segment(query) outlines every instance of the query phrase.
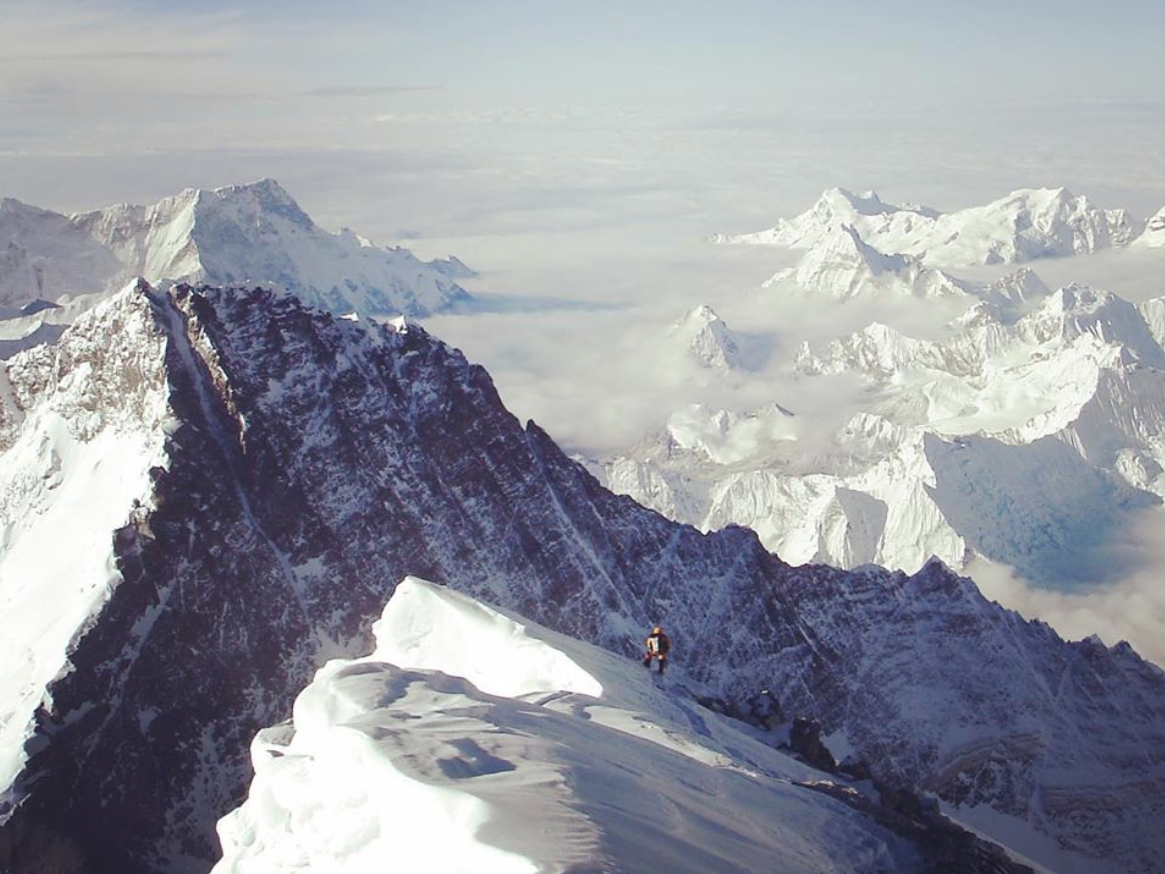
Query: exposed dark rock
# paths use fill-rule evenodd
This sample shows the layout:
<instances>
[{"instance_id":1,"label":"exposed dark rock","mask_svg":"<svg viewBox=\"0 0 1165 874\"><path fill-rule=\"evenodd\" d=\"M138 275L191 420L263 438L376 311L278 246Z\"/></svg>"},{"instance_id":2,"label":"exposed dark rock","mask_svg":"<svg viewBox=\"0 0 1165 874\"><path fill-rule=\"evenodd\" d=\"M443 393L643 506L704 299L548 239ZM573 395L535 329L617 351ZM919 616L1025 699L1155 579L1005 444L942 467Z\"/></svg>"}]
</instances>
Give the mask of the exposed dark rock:
<instances>
[{"instance_id":1,"label":"exposed dark rock","mask_svg":"<svg viewBox=\"0 0 1165 874\"><path fill-rule=\"evenodd\" d=\"M807 763L818 769L835 775L838 771L837 761L821 739L821 726L819 722L801 717L795 717L790 728L789 739L789 748Z\"/></svg>"},{"instance_id":2,"label":"exposed dark rock","mask_svg":"<svg viewBox=\"0 0 1165 874\"><path fill-rule=\"evenodd\" d=\"M962 828L939 813L936 805L927 803L907 790L898 790L888 793L883 786L880 801L875 801L855 789L829 781L818 781L797 784L830 796L864 813L911 842L918 850L924 862L924 870L930 874L1035 874L1031 867L1016 862L999 847Z\"/></svg>"}]
</instances>

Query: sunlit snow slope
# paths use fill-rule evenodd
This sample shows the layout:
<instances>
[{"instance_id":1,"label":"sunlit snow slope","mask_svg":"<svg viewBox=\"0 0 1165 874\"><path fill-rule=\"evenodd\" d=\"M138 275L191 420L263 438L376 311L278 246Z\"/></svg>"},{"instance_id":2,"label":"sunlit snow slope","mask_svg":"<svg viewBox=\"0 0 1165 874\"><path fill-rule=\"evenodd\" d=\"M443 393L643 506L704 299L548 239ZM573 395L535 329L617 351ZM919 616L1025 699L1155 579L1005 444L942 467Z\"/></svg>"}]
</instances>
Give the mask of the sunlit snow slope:
<instances>
[{"instance_id":1,"label":"sunlit snow slope","mask_svg":"<svg viewBox=\"0 0 1165 874\"><path fill-rule=\"evenodd\" d=\"M297 699L292 720L260 732L251 748L256 773L247 802L218 824L225 852L215 874L288 871L320 872L439 871L446 874L589 871L745 874L755 872L906 872L928 870L926 851L873 819L806 785L827 777L759 742L769 736L697 706L682 686L661 683L639 665L415 577L399 584L376 627L377 649L367 658L331 661ZM992 871L1012 870L1003 855ZM966 857L966 870L980 870Z\"/></svg>"},{"instance_id":2,"label":"sunlit snow slope","mask_svg":"<svg viewBox=\"0 0 1165 874\"><path fill-rule=\"evenodd\" d=\"M68 667L67 650L103 605L118 578L113 533L152 504L151 468L163 464L167 422L171 414L166 401L165 336L144 308L126 308L109 319L86 314L58 348L43 346L20 355L0 375L0 666L0 792L6 795L25 760L24 742L33 730L33 713L42 705L53 707L45 686ZM116 332L122 342L108 343L109 331Z\"/></svg>"}]
</instances>

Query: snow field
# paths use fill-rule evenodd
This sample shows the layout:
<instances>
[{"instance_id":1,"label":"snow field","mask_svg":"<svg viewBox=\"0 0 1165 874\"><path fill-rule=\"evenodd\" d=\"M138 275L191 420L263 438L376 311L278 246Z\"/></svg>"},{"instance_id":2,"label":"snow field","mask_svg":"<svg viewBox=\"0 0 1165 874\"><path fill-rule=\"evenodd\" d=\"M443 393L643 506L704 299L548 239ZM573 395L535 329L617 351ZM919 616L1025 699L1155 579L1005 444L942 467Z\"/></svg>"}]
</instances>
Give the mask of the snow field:
<instances>
[{"instance_id":1,"label":"snow field","mask_svg":"<svg viewBox=\"0 0 1165 874\"><path fill-rule=\"evenodd\" d=\"M820 775L760 743L746 732L654 682L641 665L558 635L431 583L409 577L398 586L376 627L377 648L368 658L328 663L296 701L292 723L259 733L253 748L256 774L247 803L219 822L224 854L215 874L285 870L359 872L395 868L449 872L602 871L752 872L759 870L818 872L911 870L912 853L899 840L844 806L790 782Z\"/></svg>"}]
</instances>

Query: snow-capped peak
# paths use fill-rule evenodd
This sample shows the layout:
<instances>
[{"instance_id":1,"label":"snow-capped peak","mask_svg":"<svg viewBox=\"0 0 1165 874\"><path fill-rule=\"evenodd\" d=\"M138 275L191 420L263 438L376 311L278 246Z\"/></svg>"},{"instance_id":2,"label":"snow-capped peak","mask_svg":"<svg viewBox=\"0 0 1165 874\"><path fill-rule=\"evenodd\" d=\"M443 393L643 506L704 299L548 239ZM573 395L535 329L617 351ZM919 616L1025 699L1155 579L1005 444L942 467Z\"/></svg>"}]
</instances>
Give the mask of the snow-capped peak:
<instances>
[{"instance_id":1,"label":"snow-capped peak","mask_svg":"<svg viewBox=\"0 0 1165 874\"><path fill-rule=\"evenodd\" d=\"M1165 206L1147 221L1143 234L1135 242L1138 247L1155 248L1165 247Z\"/></svg>"},{"instance_id":2,"label":"snow-capped peak","mask_svg":"<svg viewBox=\"0 0 1165 874\"><path fill-rule=\"evenodd\" d=\"M457 266L422 263L405 249L378 247L352 233L329 233L318 227L276 180L265 178L253 183L212 189L189 189L149 207L125 205L73 217L73 221L114 252L128 268L154 282L165 279L216 284L256 284L276 287L298 295L308 303L339 314L355 310L366 313L425 315L469 298L450 278Z\"/></svg>"},{"instance_id":3,"label":"snow-capped peak","mask_svg":"<svg viewBox=\"0 0 1165 874\"><path fill-rule=\"evenodd\" d=\"M863 241L854 226L842 224L839 233L834 235L829 244L822 251L822 257L835 257L840 263L850 263L866 268L874 276L887 272L897 272L907 267L911 263L905 256L894 254L884 254Z\"/></svg>"},{"instance_id":4,"label":"snow-capped peak","mask_svg":"<svg viewBox=\"0 0 1165 874\"><path fill-rule=\"evenodd\" d=\"M969 293L972 287L941 271L925 267L920 260L909 255L885 253L863 240L854 225L844 224L823 237L803 255L796 267L779 272L765 283L765 287L777 287L792 282L801 289L841 300L882 295L934 298L956 297Z\"/></svg>"},{"instance_id":5,"label":"snow-capped peak","mask_svg":"<svg viewBox=\"0 0 1165 874\"><path fill-rule=\"evenodd\" d=\"M777 403L772 403L744 413L709 408L701 404L695 404L679 409L669 417L666 427L666 438L673 450L679 450L701 460L718 465L731 465L751 459L771 455L777 444L796 440L798 436L794 414Z\"/></svg>"},{"instance_id":6,"label":"snow-capped peak","mask_svg":"<svg viewBox=\"0 0 1165 874\"><path fill-rule=\"evenodd\" d=\"M864 234L867 225L876 226L898 214L932 217L937 214L928 208L915 206L898 206L886 203L872 190L857 194L839 186L825 190L809 210L792 219L780 221L771 229L755 233L738 235L717 235L712 239L717 242L784 246L792 248L811 248L819 244L824 236L831 235L844 225L860 226Z\"/></svg>"},{"instance_id":7,"label":"snow-capped peak","mask_svg":"<svg viewBox=\"0 0 1165 874\"><path fill-rule=\"evenodd\" d=\"M257 222L277 216L305 230L315 229L314 223L285 189L273 178L267 177L252 183L227 186L210 190L197 190L194 205L201 210L210 210L216 208L229 208Z\"/></svg>"},{"instance_id":8,"label":"snow-capped peak","mask_svg":"<svg viewBox=\"0 0 1165 874\"><path fill-rule=\"evenodd\" d=\"M459 260L422 262L405 249L379 246L351 232L331 233L317 226L284 188L269 177L252 183L211 189L190 188L150 205L121 204L69 217L6 200L0 211L0 305L24 303L33 299L92 298L92 302L111 294L137 275L151 282L176 281L230 285L263 285L295 294L310 304L338 314L354 311L371 314L423 316L470 300L456 280L472 274Z\"/></svg>"},{"instance_id":9,"label":"snow-capped peak","mask_svg":"<svg viewBox=\"0 0 1165 874\"><path fill-rule=\"evenodd\" d=\"M759 233L717 237L717 241L773 245L809 249L819 245L843 223L852 226L864 241L883 251L919 256L930 266L949 266L1021 262L1043 257L1075 254L1129 244L1140 231L1141 223L1120 210L1102 210L1064 188L1019 189L989 204L945 214L927 208L888 205L874 194L862 198L838 188L825 192L811 210Z\"/></svg>"},{"instance_id":10,"label":"snow-capped peak","mask_svg":"<svg viewBox=\"0 0 1165 874\"><path fill-rule=\"evenodd\" d=\"M730 371L751 368L755 358L749 340L734 333L710 306L699 305L688 312L670 327L668 334L684 346L686 353L701 367L719 371Z\"/></svg>"},{"instance_id":11,"label":"snow-capped peak","mask_svg":"<svg viewBox=\"0 0 1165 874\"><path fill-rule=\"evenodd\" d=\"M857 194L840 187L834 187L824 191L814 206L812 211L822 224L850 222L857 215L873 216L882 215L898 211L898 207L884 203L876 192L872 190Z\"/></svg>"}]
</instances>

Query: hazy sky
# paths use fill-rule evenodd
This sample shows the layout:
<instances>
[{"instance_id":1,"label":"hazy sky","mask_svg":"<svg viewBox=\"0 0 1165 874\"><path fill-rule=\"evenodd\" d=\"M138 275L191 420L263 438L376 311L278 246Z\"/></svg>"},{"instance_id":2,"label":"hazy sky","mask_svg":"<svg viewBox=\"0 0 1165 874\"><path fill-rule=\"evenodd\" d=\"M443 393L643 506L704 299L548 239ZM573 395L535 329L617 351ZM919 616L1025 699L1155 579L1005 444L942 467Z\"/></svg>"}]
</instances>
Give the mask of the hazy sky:
<instances>
[{"instance_id":1,"label":"hazy sky","mask_svg":"<svg viewBox=\"0 0 1165 874\"><path fill-rule=\"evenodd\" d=\"M1032 99L1161 99L1165 90L1155 68L1165 27L1165 12L1157 2L1119 0L1103 5L1075 0L938 4L898 0L803 3L757 0L713 3L658 0L627 2L558 2L551 0L368 2L323 4L296 0L245 3L83 2L3 2L8 93L56 100L101 91L109 98L150 95L220 98L228 94L273 97L299 93L385 98L384 89L430 86L445 91L437 103L450 107L688 106L728 101L765 106L811 101L946 101L1017 96Z\"/></svg>"},{"instance_id":2,"label":"hazy sky","mask_svg":"<svg viewBox=\"0 0 1165 874\"><path fill-rule=\"evenodd\" d=\"M514 309L485 316L433 320L435 330L489 368L507 404L575 449L612 450L635 440L679 405L699 400L743 409L775 400L828 423L841 414L781 380L727 389L685 380L659 363L668 325L695 303L712 302L737 330L767 332L781 343L789 325L821 337L855 329L875 315L850 309L795 315L750 294L783 263L781 253L706 246L710 232L756 230L805 210L825 187L876 188L887 199L951 209L989 202L1019 187L1066 186L1100 204L1146 216L1165 206L1164 2L1062 0L947 2L685 2L678 0L321 3L302 0L185 4L140 0L0 0L0 194L64 212L158 199L186 187L215 187L274 175L325 228L351 227L379 242L405 244L425 257L455 253L481 273L471 290L513 302ZM1159 639L1165 620L1164 557L1147 573L1083 596L1049 596L1003 574L991 575L998 597L1060 622L1072 633L1099 626L1108 638ZM1082 278L1137 298L1165 293L1159 269L1097 259L1047 266L1057 282Z\"/></svg>"},{"instance_id":3,"label":"hazy sky","mask_svg":"<svg viewBox=\"0 0 1165 874\"><path fill-rule=\"evenodd\" d=\"M442 201L441 177L482 163L512 175L503 159L519 156L654 163L660 150L701 149L701 160L753 161L756 168L794 161L808 191L830 184L877 185L862 162L867 149L905 168L919 151L937 164L949 150L955 175L971 165L989 175L1002 145L1052 176L1068 161L1081 172L1067 184L1087 186L1097 174L1089 163L1128 168L1127 153L1161 144L1137 141L1143 128L1161 129L1165 95L1158 59L1165 41L1165 3L1117 1L1100 6L1075 0L964 3L884 2L585 2L317 2L176 3L97 0L0 0L0 192L64 209L155 198L178 187L226 184L272 173L325 217L354 224L361 200L344 190L351 184L367 199L400 196L389 175L405 186L432 179L429 201ZM1137 188L1161 189L1161 177L1117 180L1113 193L1138 208ZM683 168L697 189L710 174ZM766 180L753 178L751 189L763 194ZM933 193L955 198L956 185ZM1042 150L1062 156L1047 165ZM321 154L326 180L316 177Z\"/></svg>"}]
</instances>

